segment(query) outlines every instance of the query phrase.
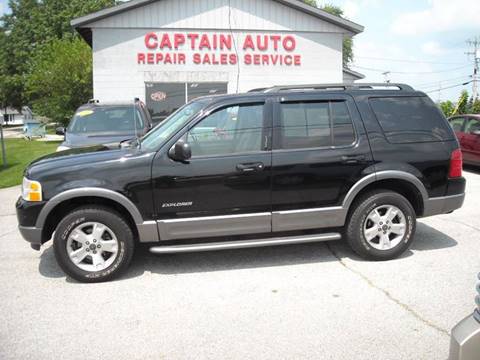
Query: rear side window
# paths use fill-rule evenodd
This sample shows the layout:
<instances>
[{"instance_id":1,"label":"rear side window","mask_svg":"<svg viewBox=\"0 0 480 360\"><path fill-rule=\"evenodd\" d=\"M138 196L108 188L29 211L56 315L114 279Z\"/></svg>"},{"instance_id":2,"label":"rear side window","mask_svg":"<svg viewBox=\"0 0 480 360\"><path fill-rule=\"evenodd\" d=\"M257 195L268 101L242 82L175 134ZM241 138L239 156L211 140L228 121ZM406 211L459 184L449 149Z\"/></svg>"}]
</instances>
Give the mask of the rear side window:
<instances>
[{"instance_id":1,"label":"rear side window","mask_svg":"<svg viewBox=\"0 0 480 360\"><path fill-rule=\"evenodd\" d=\"M374 98L370 99L370 104L388 140L393 143L426 142L448 140L453 139L453 132L436 105L427 97L386 97L382 98Z\"/></svg>"},{"instance_id":2,"label":"rear side window","mask_svg":"<svg viewBox=\"0 0 480 360\"><path fill-rule=\"evenodd\" d=\"M296 149L352 145L355 139L355 135L352 122L345 102L341 101L335 102L323 101L321 102L293 102L280 104L280 119L281 127L275 129L277 144L276 148L285 149Z\"/></svg>"}]
</instances>

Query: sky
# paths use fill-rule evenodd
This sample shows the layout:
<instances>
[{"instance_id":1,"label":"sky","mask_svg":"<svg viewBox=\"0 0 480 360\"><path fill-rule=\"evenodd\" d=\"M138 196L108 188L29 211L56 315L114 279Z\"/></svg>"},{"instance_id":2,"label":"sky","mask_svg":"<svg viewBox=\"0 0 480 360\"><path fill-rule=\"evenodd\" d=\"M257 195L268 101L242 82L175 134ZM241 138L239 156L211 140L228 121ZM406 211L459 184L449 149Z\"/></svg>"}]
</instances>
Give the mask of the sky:
<instances>
[{"instance_id":1,"label":"sky","mask_svg":"<svg viewBox=\"0 0 480 360\"><path fill-rule=\"evenodd\" d=\"M366 82L386 81L383 72L390 71L387 78L392 82L408 83L417 89L427 92L433 100L456 100L463 88L471 93L472 85L452 87L472 80L473 68L473 56L468 56L464 53L474 50L465 42L478 36L480 41L480 22L478 18L480 11L480 0L330 0L326 1L318 0L319 5L326 3L340 6L348 19L364 26L364 33L354 36L354 62L351 68L366 75Z\"/></svg>"},{"instance_id":2,"label":"sky","mask_svg":"<svg viewBox=\"0 0 480 360\"><path fill-rule=\"evenodd\" d=\"M456 100L463 89L467 89L471 93L471 85L457 86L469 81L473 72L473 57L464 54L474 49L467 45L466 41L480 35L480 22L478 16L480 12L480 0L317 0L318 4L331 4L340 6L344 11L347 18L365 27L364 32L354 37L354 61L351 68L367 76L363 81L376 82L383 82L386 78L383 72L390 72L387 77L392 82L400 82L409 84L420 90L427 92L433 100ZM7 0L0 0L0 14L7 10Z\"/></svg>"}]
</instances>

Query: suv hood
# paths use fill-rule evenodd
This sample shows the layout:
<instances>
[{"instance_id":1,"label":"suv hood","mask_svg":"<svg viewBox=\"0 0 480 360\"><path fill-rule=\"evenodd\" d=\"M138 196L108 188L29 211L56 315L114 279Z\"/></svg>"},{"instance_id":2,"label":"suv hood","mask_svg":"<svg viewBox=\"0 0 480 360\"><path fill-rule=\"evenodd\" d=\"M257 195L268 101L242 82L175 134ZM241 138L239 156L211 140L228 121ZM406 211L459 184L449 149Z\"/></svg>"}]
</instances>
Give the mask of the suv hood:
<instances>
[{"instance_id":1,"label":"suv hood","mask_svg":"<svg viewBox=\"0 0 480 360\"><path fill-rule=\"evenodd\" d=\"M98 145L89 147L77 148L50 154L37 159L30 164L25 171L25 176L33 180L35 180L39 176L53 172L59 172L64 168L69 171L75 171L75 169L80 169L84 165L92 165L96 163L103 163L111 161L118 161L126 157L131 157L140 152L137 148L127 148L121 149L117 147L113 149L103 145Z\"/></svg>"}]
</instances>

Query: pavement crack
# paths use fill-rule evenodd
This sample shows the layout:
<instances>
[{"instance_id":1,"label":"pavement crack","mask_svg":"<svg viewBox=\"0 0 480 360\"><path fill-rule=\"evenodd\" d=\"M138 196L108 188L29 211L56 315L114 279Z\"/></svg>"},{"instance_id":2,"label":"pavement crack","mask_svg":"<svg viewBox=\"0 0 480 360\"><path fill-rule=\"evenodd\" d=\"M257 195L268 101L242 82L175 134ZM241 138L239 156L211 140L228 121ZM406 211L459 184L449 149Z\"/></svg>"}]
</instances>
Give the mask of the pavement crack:
<instances>
[{"instance_id":1,"label":"pavement crack","mask_svg":"<svg viewBox=\"0 0 480 360\"><path fill-rule=\"evenodd\" d=\"M418 320L427 326L437 331L446 336L450 337L449 331L435 324L429 320L425 318L413 309L408 305L402 302L394 297L386 290L377 285L370 279L365 275L359 271L349 266L337 253L328 243L326 245L335 258L339 261L341 265L351 272L363 279L369 286L381 292L389 299L402 308Z\"/></svg>"}]
</instances>

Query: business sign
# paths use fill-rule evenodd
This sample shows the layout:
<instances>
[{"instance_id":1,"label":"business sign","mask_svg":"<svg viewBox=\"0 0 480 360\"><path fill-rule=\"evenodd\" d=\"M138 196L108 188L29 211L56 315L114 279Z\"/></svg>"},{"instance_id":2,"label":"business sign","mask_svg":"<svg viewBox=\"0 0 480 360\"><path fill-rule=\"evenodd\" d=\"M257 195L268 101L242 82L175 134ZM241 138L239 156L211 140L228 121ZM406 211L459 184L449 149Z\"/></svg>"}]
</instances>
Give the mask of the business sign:
<instances>
[{"instance_id":1,"label":"business sign","mask_svg":"<svg viewBox=\"0 0 480 360\"><path fill-rule=\"evenodd\" d=\"M144 37L145 52L137 52L137 64L142 65L165 65L169 64L180 65L192 64L197 65L224 65L237 66L241 64L255 66L302 66L302 56L296 52L297 48L297 38L290 34L241 34L237 36L227 33L165 33L149 32Z\"/></svg>"}]
</instances>

